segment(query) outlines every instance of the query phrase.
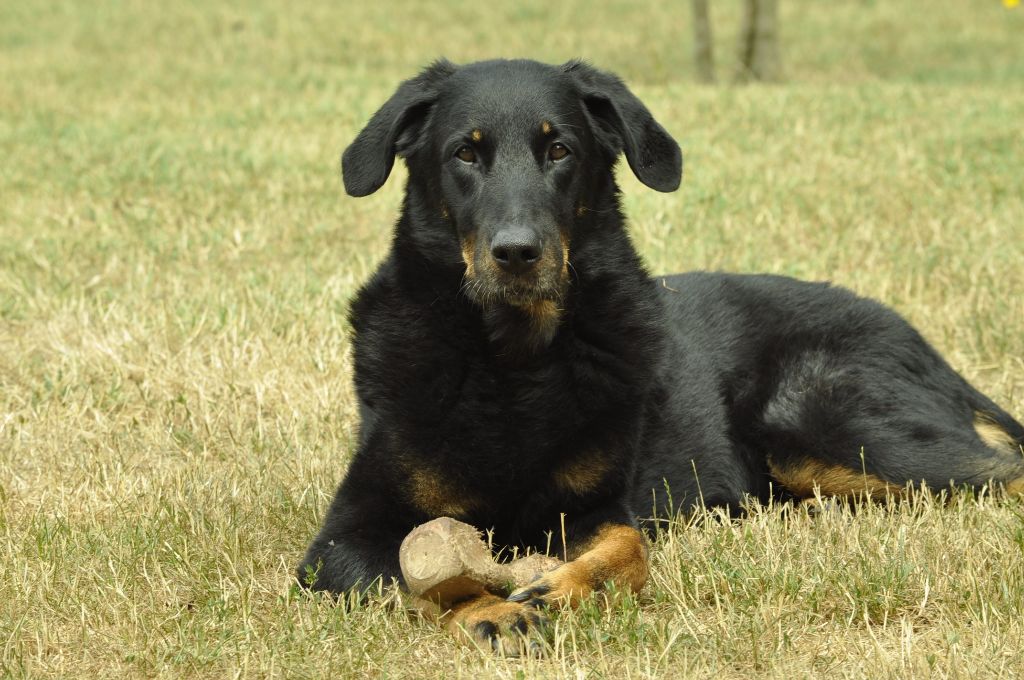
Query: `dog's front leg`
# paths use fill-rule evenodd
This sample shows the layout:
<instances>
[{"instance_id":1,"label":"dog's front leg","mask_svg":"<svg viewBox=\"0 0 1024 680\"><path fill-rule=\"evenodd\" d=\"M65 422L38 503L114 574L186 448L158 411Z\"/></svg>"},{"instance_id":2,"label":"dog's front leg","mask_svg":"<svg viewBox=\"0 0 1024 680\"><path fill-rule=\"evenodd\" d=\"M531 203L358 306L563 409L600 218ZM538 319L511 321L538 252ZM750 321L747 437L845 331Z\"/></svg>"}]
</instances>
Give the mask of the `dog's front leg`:
<instances>
[{"instance_id":1,"label":"dog's front leg","mask_svg":"<svg viewBox=\"0 0 1024 680\"><path fill-rule=\"evenodd\" d=\"M528 585L513 592L507 599L512 603L525 603L535 606L560 602L566 602L573 607L593 592L610 583L619 589L628 589L633 592L640 592L648 577L648 549L644 536L637 528L628 523L609 521L597 525L584 540L576 541L574 548L570 553L571 560L559 567L542 575Z\"/></svg>"},{"instance_id":2,"label":"dog's front leg","mask_svg":"<svg viewBox=\"0 0 1024 680\"><path fill-rule=\"evenodd\" d=\"M540 644L532 636L542 628L546 618L541 611L546 605L563 601L574 607L590 594L610 583L619 588L638 592L646 582L648 575L648 552L646 542L640 531L624 519L627 515L623 514L621 519L603 519L568 528L572 537L567 548L570 561L542 575L526 586L515 591L506 599L487 593L469 598L452 606L448 616L447 627L458 637L467 638L501 653L515 655L538 649Z\"/></svg>"}]
</instances>

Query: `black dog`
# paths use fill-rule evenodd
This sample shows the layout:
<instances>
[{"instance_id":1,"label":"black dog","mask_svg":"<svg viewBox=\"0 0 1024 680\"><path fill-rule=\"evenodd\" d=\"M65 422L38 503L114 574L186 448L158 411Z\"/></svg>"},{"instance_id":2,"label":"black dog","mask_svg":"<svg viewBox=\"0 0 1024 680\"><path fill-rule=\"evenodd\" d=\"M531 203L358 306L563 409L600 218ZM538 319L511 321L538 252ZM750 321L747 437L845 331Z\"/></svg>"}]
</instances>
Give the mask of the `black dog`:
<instances>
[{"instance_id":1,"label":"black dog","mask_svg":"<svg viewBox=\"0 0 1024 680\"><path fill-rule=\"evenodd\" d=\"M564 597L572 603L608 582L638 590L647 578L646 548L638 521L701 505L738 507L746 497L836 495L897 493L905 484L995 486L1024 492L1024 427L967 383L897 313L839 288L775 277L699 273L650 279L627 235L612 170L621 152L644 185L665 192L677 189L683 167L679 147L619 79L578 62L555 67L528 61L493 61L458 67L442 60L400 86L341 158L345 187L352 196L370 195L386 181L397 153L408 162L409 179L390 254L351 305L356 383L362 418L359 448L298 574L307 586L337 592L367 586L377 578L399 579L398 545L411 527L440 515L452 516L493 532L495 545L540 549L567 540L569 562L506 599L485 595L456 605L451 625L493 644L505 629L527 630L542 604Z\"/></svg>"}]
</instances>

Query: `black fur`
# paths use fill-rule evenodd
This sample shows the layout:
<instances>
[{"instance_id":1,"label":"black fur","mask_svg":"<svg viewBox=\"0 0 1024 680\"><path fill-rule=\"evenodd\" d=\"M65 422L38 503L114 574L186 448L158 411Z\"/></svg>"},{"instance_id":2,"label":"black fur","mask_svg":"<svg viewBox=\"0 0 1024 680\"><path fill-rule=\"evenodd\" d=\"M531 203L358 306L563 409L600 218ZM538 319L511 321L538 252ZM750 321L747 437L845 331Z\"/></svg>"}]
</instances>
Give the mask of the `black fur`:
<instances>
[{"instance_id":1,"label":"black fur","mask_svg":"<svg viewBox=\"0 0 1024 680\"><path fill-rule=\"evenodd\" d=\"M356 385L361 411L360 445L298 573L313 588L341 592L378 579L400 579L397 546L410 529L440 513L494 531L496 546L559 547L563 515L570 542L583 541L605 522L628 524L700 505L737 507L748 496L764 500L781 487L769 469L815 461L897 484L925 482L932 487L1012 482L1024 476L1022 460L983 443L973 427L979 412L1020 444L1024 427L965 382L898 314L837 287L776 277L700 273L649 278L625 231L612 167L621 152L640 181L659 191L676 189L683 165L677 144L619 79L577 61L557 67L526 61L493 61L459 67L440 61L401 86L345 152L342 162L346 190L355 197L372 193L385 182L397 153L408 162L409 179L390 254L351 305ZM541 255L528 276L506 275L488 246L511 229L525 230Z\"/></svg>"}]
</instances>

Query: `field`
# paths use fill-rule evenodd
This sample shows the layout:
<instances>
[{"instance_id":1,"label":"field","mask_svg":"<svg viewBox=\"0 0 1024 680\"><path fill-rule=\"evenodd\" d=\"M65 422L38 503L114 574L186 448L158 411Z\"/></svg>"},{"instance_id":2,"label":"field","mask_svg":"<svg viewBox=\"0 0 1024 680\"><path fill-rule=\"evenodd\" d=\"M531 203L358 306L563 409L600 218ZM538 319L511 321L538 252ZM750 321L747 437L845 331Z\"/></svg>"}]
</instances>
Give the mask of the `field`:
<instances>
[{"instance_id":1,"label":"field","mask_svg":"<svg viewBox=\"0 0 1024 680\"><path fill-rule=\"evenodd\" d=\"M1024 9L993 0L781 0L785 84L736 88L727 83L740 2L712 2L722 85L698 86L691 61L688 3L491 2L230 3L40 2L0 4L0 677L809 677L1020 677L1024 672L1024 505L1015 499L957 496L948 504L926 498L810 517L803 508L766 507L739 523L698 516L664 531L653 547L653 579L641 596L557 613L552 649L544 660L502 660L463 646L406 612L393 592L349 608L295 591L290 577L352 453L356 427L345 306L385 253L405 174L400 168L381 192L360 201L344 196L336 163L341 150L402 79L439 54L460 61L503 55L562 61L579 55L621 74L681 143L688 166L681 191L657 195L620 172L634 240L653 272L705 269L773 272L827 280L884 300L911 319L965 377L1024 418Z\"/></svg>"}]
</instances>

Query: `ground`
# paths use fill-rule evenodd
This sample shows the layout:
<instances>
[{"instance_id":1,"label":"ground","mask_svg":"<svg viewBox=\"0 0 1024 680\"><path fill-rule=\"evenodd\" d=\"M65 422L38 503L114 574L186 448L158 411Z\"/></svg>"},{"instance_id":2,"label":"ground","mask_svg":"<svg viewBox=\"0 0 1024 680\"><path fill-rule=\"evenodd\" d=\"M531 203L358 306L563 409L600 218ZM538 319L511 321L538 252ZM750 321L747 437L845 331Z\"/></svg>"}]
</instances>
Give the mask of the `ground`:
<instances>
[{"instance_id":1,"label":"ground","mask_svg":"<svg viewBox=\"0 0 1024 680\"><path fill-rule=\"evenodd\" d=\"M546 659L510 662L479 653L406 613L392 592L350 608L293 590L290 577L352 452L356 425L345 305L386 250L404 173L366 200L344 197L337 168L340 151L401 79L440 54L459 62L505 54L559 62L579 55L623 75L683 146L687 165L682 189L671 196L647 191L625 171L620 178L636 244L655 273L699 268L774 272L832 281L888 302L912 320L963 374L1021 418L1024 414L1024 9L999 0L781 1L785 85L737 88L695 85L686 3L432 3L404 2L288 3L5 2L0 17L0 674L17 677L591 677L1020 676L1024 671L1024 508L1018 501L969 497L810 515L803 508L765 507L740 524L703 516L668 528L652 547L652 581L640 596L555 615L553 648ZM713 7L720 76L733 64L739 0Z\"/></svg>"}]
</instances>

